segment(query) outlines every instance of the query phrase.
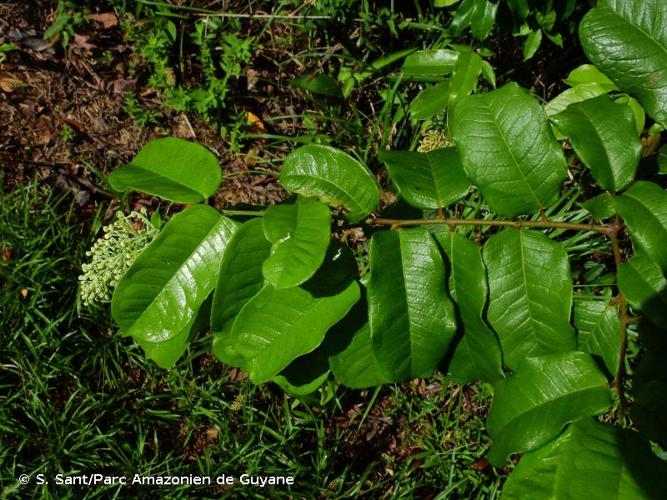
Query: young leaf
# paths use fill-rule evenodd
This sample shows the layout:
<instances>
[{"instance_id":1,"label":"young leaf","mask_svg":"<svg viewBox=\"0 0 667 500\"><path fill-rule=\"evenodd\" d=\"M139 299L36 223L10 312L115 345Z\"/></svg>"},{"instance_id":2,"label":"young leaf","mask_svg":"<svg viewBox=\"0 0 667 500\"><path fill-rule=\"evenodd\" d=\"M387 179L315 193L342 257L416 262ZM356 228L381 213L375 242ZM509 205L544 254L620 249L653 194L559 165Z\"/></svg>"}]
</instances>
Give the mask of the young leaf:
<instances>
[{"instance_id":1,"label":"young leaf","mask_svg":"<svg viewBox=\"0 0 667 500\"><path fill-rule=\"evenodd\" d=\"M449 102L450 94L450 84L448 79L424 90L410 103L410 115L413 120L424 120L444 112Z\"/></svg>"},{"instance_id":2,"label":"young leaf","mask_svg":"<svg viewBox=\"0 0 667 500\"><path fill-rule=\"evenodd\" d=\"M446 148L423 153L407 151L380 151L378 157L384 163L391 178L395 184L401 197L412 206L424 209L446 207L464 197L473 185L465 174L456 148Z\"/></svg>"},{"instance_id":3,"label":"young leaf","mask_svg":"<svg viewBox=\"0 0 667 500\"><path fill-rule=\"evenodd\" d=\"M380 192L377 182L369 170L359 162L344 152L329 146L310 144L293 151L286 159L279 180L287 190L305 196L313 196L334 207L343 207L348 211L347 218L350 222L358 222L378 207L380 199Z\"/></svg>"},{"instance_id":4,"label":"young leaf","mask_svg":"<svg viewBox=\"0 0 667 500\"><path fill-rule=\"evenodd\" d=\"M228 244L227 250L223 255L218 274L218 279L213 298L211 314L211 328L214 333L213 342L213 351L218 358L225 363L235 366L243 366L244 360L234 352L234 346L230 334L234 319L245 304L249 300L261 290L264 284L264 279L262 273L262 265L269 256L271 251L271 244L264 235L263 222L260 218L254 218L243 224L234 235Z\"/></svg>"},{"instance_id":5,"label":"young leaf","mask_svg":"<svg viewBox=\"0 0 667 500\"><path fill-rule=\"evenodd\" d=\"M567 84L572 87L582 84L595 83L600 85L607 91L609 91L617 89L616 85L594 65L588 64L583 64L572 70L564 81Z\"/></svg>"},{"instance_id":6,"label":"young leaf","mask_svg":"<svg viewBox=\"0 0 667 500\"><path fill-rule=\"evenodd\" d=\"M482 60L480 56L470 49L466 47L460 50L449 85L449 104L451 105L460 98L470 94L475 89L480 74L482 70Z\"/></svg>"},{"instance_id":7,"label":"young leaf","mask_svg":"<svg viewBox=\"0 0 667 500\"><path fill-rule=\"evenodd\" d=\"M237 227L236 223L222 216L213 208L202 205L191 207L176 215L169 221L156 239L145 249L120 281L114 293L111 306L112 316L125 335L132 336L143 341L155 343L167 341L184 331L214 287L223 252Z\"/></svg>"},{"instance_id":8,"label":"young leaf","mask_svg":"<svg viewBox=\"0 0 667 500\"><path fill-rule=\"evenodd\" d=\"M664 498L667 494L664 478L667 473L667 465L652 453L649 443L633 431L600 423L592 419L583 419L570 425L558 439L544 447L524 455L508 478L502 493L502 499L521 500L528 498L534 500L587 498L594 499L629 499Z\"/></svg>"},{"instance_id":9,"label":"young leaf","mask_svg":"<svg viewBox=\"0 0 667 500\"><path fill-rule=\"evenodd\" d=\"M542 30L538 28L530 31L524 42L523 49L523 61L526 61L532 58L538 50L542 40Z\"/></svg>"},{"instance_id":10,"label":"young leaf","mask_svg":"<svg viewBox=\"0 0 667 500\"><path fill-rule=\"evenodd\" d=\"M220 184L221 172L215 155L202 145L177 138L170 137L149 141L128 165L121 167L110 174L108 181L112 189L122 192L130 190L139 191L180 203L195 203L203 201L214 193Z\"/></svg>"},{"instance_id":11,"label":"young leaf","mask_svg":"<svg viewBox=\"0 0 667 500\"><path fill-rule=\"evenodd\" d=\"M582 83L564 91L555 97L544 106L545 112L550 117L567 109L570 105L603 95L607 93L606 88L597 83L593 82L591 83Z\"/></svg>"},{"instance_id":12,"label":"young leaf","mask_svg":"<svg viewBox=\"0 0 667 500\"><path fill-rule=\"evenodd\" d=\"M243 306L235 320L230 334L236 353L246 360L245 368L250 374L251 381L258 384L269 381L290 365L295 358L311 352L321 344L327 331L347 314L360 297L359 284L354 280L357 270L349 249L333 242L324 263L313 278L299 287L276 289L268 284Z\"/></svg>"},{"instance_id":13,"label":"young leaf","mask_svg":"<svg viewBox=\"0 0 667 500\"><path fill-rule=\"evenodd\" d=\"M667 271L667 218L667 194L659 185L646 181L638 181L622 195L615 198L615 204L618 211L623 218L633 240L633 244L656 263L663 272Z\"/></svg>"},{"instance_id":14,"label":"young leaf","mask_svg":"<svg viewBox=\"0 0 667 500\"><path fill-rule=\"evenodd\" d=\"M434 236L447 256L449 264L449 291L457 306L462 324L458 325L462 334L454 349L447 371L457 383L466 383L473 379L479 379L489 382L494 382L503 377L501 349L497 336L484 321L483 315L488 293L486 273L482 260L480 247L459 233L441 232Z\"/></svg>"},{"instance_id":15,"label":"young leaf","mask_svg":"<svg viewBox=\"0 0 667 500\"><path fill-rule=\"evenodd\" d=\"M605 94L595 98L572 104L566 109L551 118L561 132L568 137L575 151L584 164L591 169L593 177L604 190L618 191L624 188L634 179L642 150L642 143L636 132L634 116L628 104L615 104Z\"/></svg>"},{"instance_id":16,"label":"young leaf","mask_svg":"<svg viewBox=\"0 0 667 500\"><path fill-rule=\"evenodd\" d=\"M329 244L331 219L328 207L313 199L298 197L294 204L275 205L268 208L263 218L264 233L267 239L273 243L271 254L264 263L262 269L264 278L276 288L287 288L299 285L312 277L323 262Z\"/></svg>"},{"instance_id":17,"label":"young leaf","mask_svg":"<svg viewBox=\"0 0 667 500\"><path fill-rule=\"evenodd\" d=\"M456 51L448 49L430 49L415 52L406 57L403 63L401 70L404 76L413 79L430 81L434 79L439 79L443 76L449 74L453 71L458 54Z\"/></svg>"},{"instance_id":18,"label":"young leaf","mask_svg":"<svg viewBox=\"0 0 667 500\"><path fill-rule=\"evenodd\" d=\"M596 7L590 10L581 21L579 28L579 34L584 51L589 59L620 88L636 97L650 116L660 123L667 123L667 9L663 0L601 0Z\"/></svg>"},{"instance_id":19,"label":"young leaf","mask_svg":"<svg viewBox=\"0 0 667 500\"><path fill-rule=\"evenodd\" d=\"M368 284L369 318L371 336L374 352L383 372L393 380L401 380L430 375L438 365L449 347L456 329L454 310L446 291L444 264L436 243L428 231L422 228L414 228L378 232L374 234L371 241L369 255L371 273Z\"/></svg>"},{"instance_id":20,"label":"young leaf","mask_svg":"<svg viewBox=\"0 0 667 500\"><path fill-rule=\"evenodd\" d=\"M622 264L618 270L617 277L619 289L633 308L640 311L654 323L658 325L667 325L667 278L656 263L647 256L642 254L637 254L628 261Z\"/></svg>"},{"instance_id":21,"label":"young leaf","mask_svg":"<svg viewBox=\"0 0 667 500\"><path fill-rule=\"evenodd\" d=\"M611 406L611 395L606 378L588 354L573 351L564 353L524 359L512 376L497 382L495 395L487 422L487 429L492 439L492 447L488 457L490 464L502 467L511 453L522 453L539 448L557 436L567 424L581 417L597 415Z\"/></svg>"},{"instance_id":22,"label":"young leaf","mask_svg":"<svg viewBox=\"0 0 667 500\"><path fill-rule=\"evenodd\" d=\"M488 271L488 277L490 297L487 315L490 324L498 334L504 355L505 365L515 369L525 357L573 350L576 346L576 338L569 321L572 304L572 280L568 257L562 246L538 232L506 229L488 239L483 250L483 258Z\"/></svg>"},{"instance_id":23,"label":"young leaf","mask_svg":"<svg viewBox=\"0 0 667 500\"><path fill-rule=\"evenodd\" d=\"M471 20L471 32L475 38L481 41L485 40L489 35L493 27L498 6L498 2L494 3L487 0L474 0L474 8Z\"/></svg>"},{"instance_id":24,"label":"young leaf","mask_svg":"<svg viewBox=\"0 0 667 500\"><path fill-rule=\"evenodd\" d=\"M577 328L578 349L602 357L611 376L615 376L619 365L620 341L620 333L621 321L617 307L600 300L575 300L573 317L576 330Z\"/></svg>"},{"instance_id":25,"label":"young leaf","mask_svg":"<svg viewBox=\"0 0 667 500\"><path fill-rule=\"evenodd\" d=\"M452 135L459 148L465 172L479 188L491 208L500 214L509 217L534 212L547 205L554 197L567 174L566 162L561 147L554 138L549 128L546 115L537 101L515 83L511 83L488 93L465 97L458 102L453 111L451 119Z\"/></svg>"}]
</instances>

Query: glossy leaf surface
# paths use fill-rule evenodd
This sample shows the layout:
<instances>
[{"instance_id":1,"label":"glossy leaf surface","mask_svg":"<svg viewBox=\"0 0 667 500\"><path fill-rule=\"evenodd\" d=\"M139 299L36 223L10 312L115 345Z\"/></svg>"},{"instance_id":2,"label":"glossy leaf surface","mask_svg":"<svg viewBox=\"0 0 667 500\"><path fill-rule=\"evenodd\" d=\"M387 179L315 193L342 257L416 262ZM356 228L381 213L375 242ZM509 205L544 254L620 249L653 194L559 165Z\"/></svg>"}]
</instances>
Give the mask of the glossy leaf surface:
<instances>
[{"instance_id":1,"label":"glossy leaf surface","mask_svg":"<svg viewBox=\"0 0 667 500\"><path fill-rule=\"evenodd\" d=\"M447 351L456 329L453 305L447 294L445 278L445 268L437 245L429 232L422 228L413 228L378 232L372 236L369 254L371 274L368 283L369 321L372 342L377 359L384 373L393 380L404 380L431 374Z\"/></svg>"},{"instance_id":2,"label":"glossy leaf surface","mask_svg":"<svg viewBox=\"0 0 667 500\"><path fill-rule=\"evenodd\" d=\"M165 226L159 235L141 254L119 283L112 298L112 316L124 333L143 341L155 343L167 341L182 332L189 325L204 301L214 288L223 252L237 227L236 223L222 216L213 208L201 205L189 208L174 216Z\"/></svg>"},{"instance_id":3,"label":"glossy leaf surface","mask_svg":"<svg viewBox=\"0 0 667 500\"><path fill-rule=\"evenodd\" d=\"M621 322L617 307L602 300L587 299L574 301L574 324L577 331L578 349L602 357L611 376L615 376L619 365L620 341L620 334Z\"/></svg>"},{"instance_id":4,"label":"glossy leaf surface","mask_svg":"<svg viewBox=\"0 0 667 500\"><path fill-rule=\"evenodd\" d=\"M263 219L264 236L273 243L271 254L263 264L262 271L264 278L276 288L287 288L299 285L312 277L323 262L329 244L331 219L328 207L314 199L298 197L294 204L273 205L266 210Z\"/></svg>"},{"instance_id":5,"label":"glossy leaf surface","mask_svg":"<svg viewBox=\"0 0 667 500\"><path fill-rule=\"evenodd\" d=\"M293 151L286 159L279 180L287 190L307 197L312 196L333 207L344 207L347 211L347 217L350 222L357 222L377 208L380 200L380 193L376 180L366 167L346 153L330 146L310 144Z\"/></svg>"},{"instance_id":6,"label":"glossy leaf surface","mask_svg":"<svg viewBox=\"0 0 667 500\"><path fill-rule=\"evenodd\" d=\"M557 436L567 424L581 417L591 416L604 412L611 405L611 395L606 378L589 354L572 351L564 353L525 359L512 376L498 382L487 424L487 428L492 438L492 447L488 457L490 463L496 466L502 466L510 454L525 452L539 448Z\"/></svg>"},{"instance_id":7,"label":"glossy leaf surface","mask_svg":"<svg viewBox=\"0 0 667 500\"><path fill-rule=\"evenodd\" d=\"M457 306L461 322L459 329L460 338L454 349L448 368L449 375L458 383L465 383L473 379L479 379L489 382L493 382L503 377L502 364L502 354L497 336L486 323L482 317L486 305L488 293L486 270L482 261L480 247L459 233L443 233L435 234L436 239L447 256L449 271L449 292Z\"/></svg>"},{"instance_id":8,"label":"glossy leaf surface","mask_svg":"<svg viewBox=\"0 0 667 500\"><path fill-rule=\"evenodd\" d=\"M117 191L135 190L180 203L195 203L203 201L215 192L221 180L221 171L215 155L202 145L177 138L171 137L151 141L146 144L129 164L118 169L111 173L108 179L110 186Z\"/></svg>"},{"instance_id":9,"label":"glossy leaf surface","mask_svg":"<svg viewBox=\"0 0 667 500\"><path fill-rule=\"evenodd\" d=\"M639 311L657 325L667 325L667 278L656 263L645 255L639 254L634 256L628 261L622 264L618 270L618 286L628 302L635 310Z\"/></svg>"},{"instance_id":10,"label":"glossy leaf surface","mask_svg":"<svg viewBox=\"0 0 667 500\"><path fill-rule=\"evenodd\" d=\"M544 447L524 455L517 466L508 478L502 493L502 499L580 499L602 500L612 498L632 500L636 499L663 498L667 495L664 478L667 471L665 463L653 455L648 442L640 437L636 432L600 423L591 419L584 419L570 425L558 439Z\"/></svg>"},{"instance_id":11,"label":"glossy leaf surface","mask_svg":"<svg viewBox=\"0 0 667 500\"><path fill-rule=\"evenodd\" d=\"M579 33L583 49L589 59L620 88L636 97L650 116L662 123L667 122L667 4L662 0L601 0L598 5L585 15L579 26Z\"/></svg>"},{"instance_id":12,"label":"glossy leaf surface","mask_svg":"<svg viewBox=\"0 0 667 500\"><path fill-rule=\"evenodd\" d=\"M488 239L483 250L483 258L487 268L490 294L487 316L489 322L499 336L504 355L505 364L514 369L526 357L573 350L576 346L576 339L569 320L572 303L572 281L569 262L566 252L560 245L538 232L506 229Z\"/></svg>"},{"instance_id":13,"label":"glossy leaf surface","mask_svg":"<svg viewBox=\"0 0 667 500\"><path fill-rule=\"evenodd\" d=\"M455 148L446 148L423 153L407 151L383 151L379 153L379 158L385 165L402 198L412 206L423 209L445 207L457 201L467 194L472 186L471 182L464 173L458 152Z\"/></svg>"},{"instance_id":14,"label":"glossy leaf surface","mask_svg":"<svg viewBox=\"0 0 667 500\"><path fill-rule=\"evenodd\" d=\"M534 212L547 205L556 194L566 175L566 165L562 149L552 135L544 111L536 100L516 84L512 83L488 93L466 97L460 100L455 107L450 121L453 137L459 149L466 174L479 188L491 208L500 214L509 217Z\"/></svg>"},{"instance_id":15,"label":"glossy leaf surface","mask_svg":"<svg viewBox=\"0 0 667 500\"><path fill-rule=\"evenodd\" d=\"M642 143L636 132L634 115L627 104L614 103L605 94L595 98L572 104L565 110L551 118L561 132L568 137L575 151L584 164L591 169L593 177L604 190L618 191L624 188L634 179L642 150Z\"/></svg>"},{"instance_id":16,"label":"glossy leaf surface","mask_svg":"<svg viewBox=\"0 0 667 500\"><path fill-rule=\"evenodd\" d=\"M639 181L634 184L622 195L615 198L616 207L629 231L632 237L633 244L656 263L663 272L667 271L667 224L667 194L659 185L646 181Z\"/></svg>"}]
</instances>

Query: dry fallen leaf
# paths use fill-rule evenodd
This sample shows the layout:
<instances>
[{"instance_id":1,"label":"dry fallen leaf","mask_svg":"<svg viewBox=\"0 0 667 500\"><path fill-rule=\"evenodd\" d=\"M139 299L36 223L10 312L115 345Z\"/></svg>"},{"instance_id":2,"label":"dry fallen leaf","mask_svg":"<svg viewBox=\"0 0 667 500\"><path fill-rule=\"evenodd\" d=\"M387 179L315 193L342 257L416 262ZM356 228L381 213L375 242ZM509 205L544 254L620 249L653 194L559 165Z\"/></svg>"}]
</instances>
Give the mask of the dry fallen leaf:
<instances>
[{"instance_id":1,"label":"dry fallen leaf","mask_svg":"<svg viewBox=\"0 0 667 500\"><path fill-rule=\"evenodd\" d=\"M10 93L19 88L26 86L24 82L18 79L7 76L0 76L0 88L3 92Z\"/></svg>"},{"instance_id":2,"label":"dry fallen leaf","mask_svg":"<svg viewBox=\"0 0 667 500\"><path fill-rule=\"evenodd\" d=\"M97 48L97 46L88 42L89 38L89 37L83 35L75 34L74 37L74 44L86 50L91 50Z\"/></svg>"},{"instance_id":3,"label":"dry fallen leaf","mask_svg":"<svg viewBox=\"0 0 667 500\"><path fill-rule=\"evenodd\" d=\"M93 14L88 15L88 19L96 22L101 23L104 29L108 29L117 25L118 25L118 20L115 14L111 12L105 12L107 13Z\"/></svg>"}]
</instances>

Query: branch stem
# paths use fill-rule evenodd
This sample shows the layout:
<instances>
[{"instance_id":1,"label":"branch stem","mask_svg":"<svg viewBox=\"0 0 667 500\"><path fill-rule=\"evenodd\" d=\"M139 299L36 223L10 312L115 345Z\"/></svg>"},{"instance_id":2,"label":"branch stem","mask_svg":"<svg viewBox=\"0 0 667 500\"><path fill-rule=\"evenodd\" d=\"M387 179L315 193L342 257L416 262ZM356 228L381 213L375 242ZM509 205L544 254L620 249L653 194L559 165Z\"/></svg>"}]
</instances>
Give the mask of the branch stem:
<instances>
[{"instance_id":1,"label":"branch stem","mask_svg":"<svg viewBox=\"0 0 667 500\"><path fill-rule=\"evenodd\" d=\"M440 217L433 219L409 219L405 220L380 218L370 218L365 221L370 225L387 225L393 227L399 227L435 224L443 224L451 226L465 225L480 226L491 226L512 227L517 229L522 228L560 229L596 232L609 235L616 232L618 228L615 223L598 225L594 224L583 224L544 220L537 221L515 220L495 220L473 219L461 219L453 218Z\"/></svg>"}]
</instances>

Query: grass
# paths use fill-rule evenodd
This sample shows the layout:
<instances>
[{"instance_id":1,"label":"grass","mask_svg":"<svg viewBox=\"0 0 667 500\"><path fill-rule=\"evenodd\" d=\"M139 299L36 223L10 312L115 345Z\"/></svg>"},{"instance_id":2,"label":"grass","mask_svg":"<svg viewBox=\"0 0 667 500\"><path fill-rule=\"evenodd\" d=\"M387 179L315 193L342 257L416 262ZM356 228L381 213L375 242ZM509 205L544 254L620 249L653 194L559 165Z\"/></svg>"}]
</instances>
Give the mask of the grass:
<instances>
[{"instance_id":1,"label":"grass","mask_svg":"<svg viewBox=\"0 0 667 500\"><path fill-rule=\"evenodd\" d=\"M481 460L489 443L482 426L489 395L488 388L450 386L441 378L403 386L387 386L372 393L331 388L324 403L299 401L270 386L255 387L208 355L210 339L204 336L191 347L190 354L173 371L163 371L143 359L140 349L116 334L105 307L90 311L78 307L76 279L85 251L100 228L100 212L83 223L69 195L35 181L4 194L0 200L0 287L1 326L3 353L0 369L0 477L3 498L30 496L42 498L132 496L151 496L154 487L133 485L56 486L55 474L162 475L292 475L296 483L291 491L280 487L222 489L216 486L170 486L161 491L173 498L228 495L234 497L298 496L325 497L454 495L463 498L495 498L502 478ZM32 477L27 487L17 483L21 473ZM37 485L37 474L44 474L48 484Z\"/></svg>"}]
</instances>

